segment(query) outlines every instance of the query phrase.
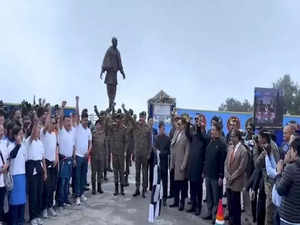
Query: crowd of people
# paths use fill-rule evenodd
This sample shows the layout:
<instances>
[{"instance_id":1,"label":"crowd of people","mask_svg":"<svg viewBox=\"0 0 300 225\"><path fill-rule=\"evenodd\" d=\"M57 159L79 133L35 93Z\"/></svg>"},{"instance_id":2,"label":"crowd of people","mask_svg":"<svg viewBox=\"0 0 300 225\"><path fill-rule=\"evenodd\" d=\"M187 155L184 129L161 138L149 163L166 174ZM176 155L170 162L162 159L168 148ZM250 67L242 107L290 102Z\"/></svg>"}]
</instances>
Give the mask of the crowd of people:
<instances>
[{"instance_id":1,"label":"crowd of people","mask_svg":"<svg viewBox=\"0 0 300 225\"><path fill-rule=\"evenodd\" d=\"M54 216L66 206L73 204L69 198L69 187L72 186L72 194L77 205L79 205L81 200L86 200L84 193L87 183L88 157L91 151L92 143L92 134L89 128L88 112L85 108L79 117L79 97L76 97L76 112L72 114L65 113L64 109L66 105L65 100L60 107L51 108L50 104L41 103L32 106L26 102L25 107L7 113L1 106L0 113L0 154L1 158L0 163L1 167L0 178L0 224L6 223L14 225L20 225L25 223L25 204L28 203L30 223L33 225L43 224L42 218L47 218L48 214ZM5 216L4 205L5 196L8 196L8 201L9 209ZM69 182L72 177L72 183Z\"/></svg>"},{"instance_id":2,"label":"crowd of people","mask_svg":"<svg viewBox=\"0 0 300 225\"><path fill-rule=\"evenodd\" d=\"M101 194L105 191L102 184L106 181L108 172L114 172L114 196L125 195L125 189L129 184L128 178L132 164L135 163L135 190L132 197L141 196L145 198L148 190L152 190L154 176L153 171L156 155L159 155L160 176L163 189L162 205L166 207L168 198L174 201L169 207L189 212L215 223L218 205L221 199L226 207L226 216L230 225L242 225L242 212L251 216L253 224L300 224L300 147L299 126L292 122L283 129L284 139L282 146L277 146L275 138L271 130L262 129L256 135L252 121L248 122L245 131L240 130L235 119L229 120L229 133L225 136L221 119L215 116L211 121L211 129L206 131L206 118L201 113L193 120L186 115L178 115L172 112L172 128L169 134L166 133L166 125L161 121L158 126L158 132L153 126L153 120L147 116L146 112L140 112L138 120L132 109L127 110L123 104L116 112L112 106L109 110L99 112L96 105L94 109L98 118L94 125L90 123L87 109L79 111L79 97L76 97L76 109L74 113L65 113L66 101L62 102L61 106L52 107L44 102L8 113L0 108L0 224L6 222L13 225L21 225L25 223L25 204L28 204L30 223L34 225L43 224L43 218L59 214L67 207L73 204L80 205L82 201L88 201L85 193L88 189L88 163L91 162L91 181L92 195ZM8 196L9 213L4 213L4 200ZM202 212L204 202L208 208ZM187 201L191 207L186 207Z\"/></svg>"},{"instance_id":3,"label":"crowd of people","mask_svg":"<svg viewBox=\"0 0 300 225\"><path fill-rule=\"evenodd\" d=\"M201 218L215 224L218 205L221 199L226 208L225 218L230 225L237 225L246 224L245 220L242 223L242 212L247 213L246 219L253 218L248 223L263 225L292 224L300 224L300 139L299 126L294 121L283 128L283 146L276 146L276 136L272 130L262 129L256 135L253 123L248 121L245 132L238 128L238 122L234 117L228 123L229 133L225 136L223 132L222 119L215 116L211 121L211 129L206 131L205 119L204 115L199 114L193 122L188 116L177 116L174 113L172 121L173 126L169 136L170 143L169 152L171 160L170 167L170 197L174 198L174 203L169 207L178 207L179 211L184 211L187 196L190 196L190 207L186 211L200 216L203 202L205 201L207 208ZM158 149L163 152L165 147L158 137ZM168 184L167 179L162 176L163 183ZM164 192L164 206L168 195ZM161 169L166 173L168 167ZM205 194L202 190L205 185ZM161 122L160 127L164 125Z\"/></svg>"}]
</instances>

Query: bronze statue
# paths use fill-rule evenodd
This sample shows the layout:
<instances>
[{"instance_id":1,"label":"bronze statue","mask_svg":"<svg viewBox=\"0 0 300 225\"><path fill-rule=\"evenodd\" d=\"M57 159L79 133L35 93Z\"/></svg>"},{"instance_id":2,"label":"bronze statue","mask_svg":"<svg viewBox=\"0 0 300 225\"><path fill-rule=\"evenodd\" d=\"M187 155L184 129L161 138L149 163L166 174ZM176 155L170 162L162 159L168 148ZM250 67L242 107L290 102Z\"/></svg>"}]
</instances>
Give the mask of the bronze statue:
<instances>
[{"instance_id":1,"label":"bronze statue","mask_svg":"<svg viewBox=\"0 0 300 225\"><path fill-rule=\"evenodd\" d=\"M124 73L122 64L121 57L119 50L117 48L118 41L114 36L112 39L112 46L107 50L103 60L102 68L100 76L101 80L105 71L106 71L105 83L107 87L107 92L109 100L109 109L112 110L114 106L114 104L117 88L117 74L119 70L123 76L123 79L125 79L125 73Z\"/></svg>"}]
</instances>

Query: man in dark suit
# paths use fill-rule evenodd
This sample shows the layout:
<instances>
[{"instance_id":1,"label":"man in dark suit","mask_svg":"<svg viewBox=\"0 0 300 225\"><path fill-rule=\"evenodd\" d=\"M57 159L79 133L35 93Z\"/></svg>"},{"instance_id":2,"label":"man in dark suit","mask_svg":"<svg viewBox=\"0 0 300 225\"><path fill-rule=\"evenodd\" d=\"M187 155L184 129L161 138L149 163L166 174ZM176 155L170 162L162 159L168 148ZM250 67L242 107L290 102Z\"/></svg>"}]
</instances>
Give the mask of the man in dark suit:
<instances>
[{"instance_id":1,"label":"man in dark suit","mask_svg":"<svg viewBox=\"0 0 300 225\"><path fill-rule=\"evenodd\" d=\"M170 153L170 139L165 133L165 125L163 121L162 120L159 124L159 132L157 136L154 141L154 147L160 151L159 157L160 157L161 178L162 179L163 189L163 205L166 206L167 195L168 191L168 160Z\"/></svg>"},{"instance_id":2,"label":"man in dark suit","mask_svg":"<svg viewBox=\"0 0 300 225\"><path fill-rule=\"evenodd\" d=\"M186 131L186 135L189 140L190 144L190 148L188 166L188 177L190 184L191 193L191 197L192 207L186 212L195 212L195 215L198 216L200 215L202 207L202 197L203 193L202 189L203 183L203 171L205 156L205 150L207 145L207 141L205 127L204 120L203 116L199 115L196 119L196 132L193 134L190 133L189 125Z\"/></svg>"},{"instance_id":3,"label":"man in dark suit","mask_svg":"<svg viewBox=\"0 0 300 225\"><path fill-rule=\"evenodd\" d=\"M229 223L233 225L241 225L241 192L244 188L245 172L247 168L248 161L249 159L247 151L244 145L241 143L242 139L242 134L238 129L233 129L230 133L230 141L233 145L229 145L228 150L227 156L225 162L225 170L224 168L226 182L227 194L228 201L229 219Z\"/></svg>"},{"instance_id":4,"label":"man in dark suit","mask_svg":"<svg viewBox=\"0 0 300 225\"><path fill-rule=\"evenodd\" d=\"M148 169L150 170L149 173L149 190L152 191L153 180L153 176L154 160L155 154L153 150L153 146L150 147L152 147L151 156L150 154L150 159L148 161ZM151 142L152 146L154 144L154 140L156 137L158 133L156 128L153 128L153 118L149 117L148 122L148 124L151 130L151 138L152 138Z\"/></svg>"}]
</instances>

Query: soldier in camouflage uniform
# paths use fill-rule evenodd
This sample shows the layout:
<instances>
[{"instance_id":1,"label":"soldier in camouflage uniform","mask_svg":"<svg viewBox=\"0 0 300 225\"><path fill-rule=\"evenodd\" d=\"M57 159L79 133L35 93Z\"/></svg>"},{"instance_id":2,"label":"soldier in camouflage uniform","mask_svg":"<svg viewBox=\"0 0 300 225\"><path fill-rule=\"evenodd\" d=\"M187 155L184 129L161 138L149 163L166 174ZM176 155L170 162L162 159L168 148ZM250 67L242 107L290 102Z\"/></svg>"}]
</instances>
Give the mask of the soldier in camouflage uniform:
<instances>
[{"instance_id":1,"label":"soldier in camouflage uniform","mask_svg":"<svg viewBox=\"0 0 300 225\"><path fill-rule=\"evenodd\" d=\"M125 106L123 103L122 107L125 114L124 119L124 123L126 127L127 140L126 159L126 165L124 177L125 179L125 187L129 186L128 177L130 173L131 161L133 153L134 147L134 142L133 127L131 126L130 125L132 118L133 114L133 110L131 109L130 108L128 112L125 108Z\"/></svg>"},{"instance_id":2,"label":"soldier in camouflage uniform","mask_svg":"<svg viewBox=\"0 0 300 225\"><path fill-rule=\"evenodd\" d=\"M122 122L122 118L121 114L115 114L117 115L113 115L113 117L108 123L109 134L110 134L109 142L111 149L112 152L113 166L115 185L115 190L114 194L115 196L119 194L119 184L120 182L121 190L121 194L124 195L124 170L125 154L125 150L127 147L126 134L126 130L123 123Z\"/></svg>"},{"instance_id":3,"label":"soldier in camouflage uniform","mask_svg":"<svg viewBox=\"0 0 300 225\"><path fill-rule=\"evenodd\" d=\"M145 193L147 189L148 183L148 161L150 157L151 149L151 131L149 127L145 122L146 118L146 112L141 112L139 116L140 116L140 118L139 122L134 122L136 121L132 120L132 124L134 133L134 142L135 146L134 148L136 171L136 190L134 194L132 195L135 197L141 194L139 189L140 187L141 168L142 170L142 175L143 181L142 185L143 189L142 193L142 197L145 198Z\"/></svg>"},{"instance_id":4,"label":"soldier in camouflage uniform","mask_svg":"<svg viewBox=\"0 0 300 225\"><path fill-rule=\"evenodd\" d=\"M92 173L91 177L92 183L92 194L96 194L96 182L98 185L97 190L101 195L103 192L101 184L103 179L103 175L106 165L106 157L105 136L103 123L103 120L98 119L96 122L96 129L93 133L92 145L91 158L91 165Z\"/></svg>"}]
</instances>

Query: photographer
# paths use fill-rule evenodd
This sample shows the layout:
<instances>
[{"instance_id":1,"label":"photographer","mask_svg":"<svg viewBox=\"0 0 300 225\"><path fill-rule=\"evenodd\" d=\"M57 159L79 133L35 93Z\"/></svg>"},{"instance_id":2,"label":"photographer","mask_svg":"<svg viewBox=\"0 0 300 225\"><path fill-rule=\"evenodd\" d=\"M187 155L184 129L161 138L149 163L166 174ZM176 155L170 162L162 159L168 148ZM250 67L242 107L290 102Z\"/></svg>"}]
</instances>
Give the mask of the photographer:
<instances>
[{"instance_id":1,"label":"photographer","mask_svg":"<svg viewBox=\"0 0 300 225\"><path fill-rule=\"evenodd\" d=\"M266 197L266 205L265 210L266 208L265 224L268 225L273 225L273 220L274 206L272 202L272 190L274 183L274 178L273 178L267 174L266 165L266 157L270 157L272 161L276 164L277 164L280 159L280 154L277 146L275 142L271 140L271 138L269 132L265 130L261 130L258 137L259 145L262 149L262 151L257 158L255 162L255 167L258 168L262 169L264 180L264 185Z\"/></svg>"}]
</instances>

